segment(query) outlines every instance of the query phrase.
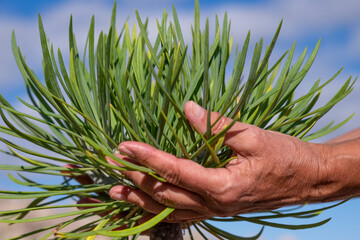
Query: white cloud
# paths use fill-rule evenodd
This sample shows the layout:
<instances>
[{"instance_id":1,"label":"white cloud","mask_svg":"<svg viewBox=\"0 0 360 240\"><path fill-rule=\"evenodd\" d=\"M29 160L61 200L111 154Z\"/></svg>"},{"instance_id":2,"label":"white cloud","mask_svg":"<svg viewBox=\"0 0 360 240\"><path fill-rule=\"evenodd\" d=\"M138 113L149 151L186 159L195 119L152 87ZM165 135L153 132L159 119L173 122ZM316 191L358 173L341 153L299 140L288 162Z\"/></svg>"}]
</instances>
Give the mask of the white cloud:
<instances>
[{"instance_id":1,"label":"white cloud","mask_svg":"<svg viewBox=\"0 0 360 240\"><path fill-rule=\"evenodd\" d=\"M278 238L278 240L297 240L298 238L294 235L286 234L288 235L283 235Z\"/></svg>"},{"instance_id":2,"label":"white cloud","mask_svg":"<svg viewBox=\"0 0 360 240\"><path fill-rule=\"evenodd\" d=\"M270 3L256 4L232 3L220 3L212 7L202 6L201 17L209 16L212 22L215 14L219 14L221 19L224 12L227 11L232 22L232 33L238 41L243 38L250 28L255 40L262 36L268 39L272 36L280 19L284 17L284 24L281 39L299 40L310 37L316 39L321 36L317 35L331 32L339 28L349 28L349 42L356 43L359 38L360 26L357 22L357 14L360 9L360 2L355 0L331 1L323 0L313 1L309 0L297 1L276 0ZM97 30L106 29L110 20L112 4L106 4L96 1L66 1L41 13L47 33L55 47L63 49L67 47L69 15L73 14L74 27L78 38L78 43L84 44L92 14L95 14ZM15 29L19 43L31 63L37 67L41 66L41 60L36 16L30 19L26 18L10 17L3 16L0 20L0 29L3 34L1 41L1 53L0 62L6 76L11 76L14 71L13 61L8 61L11 57L10 44L11 29ZM118 16L121 23L128 15L134 20L134 9L138 8L142 16L149 16L150 22L150 29L156 30L155 18L161 16L163 6L171 13L171 5L163 0L153 2L145 1L130 1L124 0L118 2ZM191 38L190 25L193 20L193 8L178 9L179 17L183 24L187 40Z\"/></svg>"},{"instance_id":3,"label":"white cloud","mask_svg":"<svg viewBox=\"0 0 360 240\"><path fill-rule=\"evenodd\" d=\"M250 4L240 3L219 3L212 7L200 6L203 26L205 17L209 17L212 23L217 12L221 21L226 10L231 20L232 33L235 38L235 43L241 43L250 28L253 42L263 36L268 44L281 18L285 19L279 42L275 53L281 52L290 47L292 41L297 40L300 46L299 51L309 40L313 42L323 36L323 44L320 49L318 57L308 78L312 80L321 77L325 80L339 68L344 65L345 67L360 56L360 25L357 20L360 7L360 2L356 0L337 1L333 0L320 0L316 1L308 0L300 1L276 0L269 3ZM70 14L73 14L74 31L76 32L78 46L81 50L84 45L90 22L91 16L95 15L96 33L103 29L107 31L110 20L112 5L97 1L65 1L41 13L45 29L56 50L60 46L66 60L68 53L68 26ZM22 86L22 81L11 52L10 44L11 29L15 30L18 42L31 68L41 75L41 65L42 65L40 44L38 35L37 16L26 18L2 15L0 19L0 31L2 35L0 39L0 81L2 93ZM118 0L118 26L122 25L127 16L131 16L130 21L135 22L134 8L137 8L145 21L145 16L149 16L149 28L150 36L154 37L156 30L156 17L160 19L164 6L170 14L169 19L171 19L171 5L168 1L162 0L149 2L145 0L138 1ZM191 35L190 25L193 21L193 8L177 8L179 17L182 24L186 41L190 43ZM348 35L337 39L330 39L337 31L348 30ZM356 112L355 101L349 102L345 99L346 106L352 106ZM342 79L346 78L348 73L355 69L345 69L347 73L342 75ZM352 74L357 75L360 71L359 66ZM176 5L182 2L177 1Z\"/></svg>"},{"instance_id":4,"label":"white cloud","mask_svg":"<svg viewBox=\"0 0 360 240\"><path fill-rule=\"evenodd\" d=\"M232 19L236 23L235 28L242 28L246 31L249 27L257 33L261 35L272 34L271 30L280 19L284 17L284 30L282 34L289 37L298 37L302 38L307 35L316 33L318 31L330 31L339 27L353 27L360 28L355 20L358 18L358 12L360 8L360 2L355 0L346 0L342 1L330 0L322 0L312 1L310 0L298 1L277 0L262 4L254 4L248 5L240 3L233 3L221 6L216 8L217 12L227 10Z\"/></svg>"},{"instance_id":5,"label":"white cloud","mask_svg":"<svg viewBox=\"0 0 360 240\"><path fill-rule=\"evenodd\" d=\"M241 43L248 30L251 29L252 41L258 40L262 35L268 41L272 36L280 19L285 18L278 48L282 50L289 47L295 39L302 46L308 44L309 38L312 42L322 37L324 43L320 49L319 54L308 77L309 81L321 77L324 81L339 68L344 65L346 70L331 86L323 91L324 99L328 99L348 75L352 74L356 75L360 73L360 66L350 69L346 66L355 60L359 60L360 52L360 23L358 19L358 13L360 9L360 0L345 0L341 1L333 0L276 0L264 4L222 3L221 1L214 7L201 6L201 15L204 19L207 15L212 22L216 12L222 22L223 12L227 11L232 23L232 33L235 38L235 42ZM15 30L18 42L29 64L36 72L41 73L41 53L37 27L37 16L27 18L11 15L1 15L0 20L0 93L5 93L22 85L22 80L12 56L10 45L11 30ZM74 29L76 33L79 48L83 49L92 14L95 15L97 33L102 29L107 31L110 20L112 4L104 4L99 1L66 1L41 13L48 36L55 48L60 47L64 53L68 51L68 31L69 15L73 14ZM155 18L160 17L164 6L171 14L171 7L167 0L151 1L146 0L136 1L124 0L118 2L118 23L119 27L129 14L134 22L134 9L138 8L141 16L149 16L150 29L156 29ZM354 112L359 112L349 123L336 133L320 140L324 141L334 136L358 126L360 121L359 101L360 91L358 82L355 91L331 111L326 118L319 125L323 125L332 120L338 122ZM190 26L193 21L193 8L182 9L178 8L179 17L184 27L183 32L188 43L191 38ZM346 29L347 35L338 39L331 39L338 32ZM306 83L300 90L309 89ZM0 179L4 177L4 172L0 173ZM150 35L154 36L154 31L150 30ZM286 239L295 239L292 235ZM0 158L4 158L4 155L0 154ZM0 148L4 148L0 142ZM22 91L17 94L23 95Z\"/></svg>"},{"instance_id":6,"label":"white cloud","mask_svg":"<svg viewBox=\"0 0 360 240\"><path fill-rule=\"evenodd\" d=\"M22 81L15 62L12 55L11 46L11 31L15 30L17 42L29 66L41 75L42 57L39 35L38 31L37 16L29 18L24 18L17 16L3 16L0 17L0 31L3 35L0 39L0 77L1 89L10 89L20 85ZM79 44L79 48L84 48L86 37L92 14L96 14L96 29L104 28L106 23L110 21L109 13L111 13L111 6L93 2L88 3L82 2L65 2L41 14L45 30L50 41L54 45L55 51L58 47L65 52L65 57L67 56L68 48L68 26L71 12L74 13L73 21L76 34Z\"/></svg>"},{"instance_id":7,"label":"white cloud","mask_svg":"<svg viewBox=\"0 0 360 240\"><path fill-rule=\"evenodd\" d=\"M40 57L39 51L31 46L35 43L32 40L36 38L32 26L35 26L34 21L29 21L25 22L20 19L13 18L5 18L3 15L0 19L0 31L2 35L0 39L0 81L3 89L9 86L3 84L14 84L14 79L20 78L20 74L17 69L15 61L12 54L11 45L11 35L12 29L17 29L17 38L26 46L27 52L26 56L29 61L36 60Z\"/></svg>"}]
</instances>

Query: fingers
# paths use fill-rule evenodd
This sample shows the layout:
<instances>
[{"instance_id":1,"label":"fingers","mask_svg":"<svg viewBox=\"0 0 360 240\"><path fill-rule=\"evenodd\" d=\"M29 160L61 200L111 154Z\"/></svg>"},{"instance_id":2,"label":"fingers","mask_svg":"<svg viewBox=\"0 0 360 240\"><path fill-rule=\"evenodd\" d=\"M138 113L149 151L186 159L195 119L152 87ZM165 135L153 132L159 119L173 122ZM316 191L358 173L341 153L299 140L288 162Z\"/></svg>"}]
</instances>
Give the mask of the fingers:
<instances>
[{"instance_id":1,"label":"fingers","mask_svg":"<svg viewBox=\"0 0 360 240\"><path fill-rule=\"evenodd\" d=\"M136 189L125 186L118 185L110 189L110 190L109 194L111 198L116 200L129 202L137 205L149 212L152 213L156 214L160 212L165 209L166 206L163 205L157 202L144 192L138 189Z\"/></svg>"},{"instance_id":2,"label":"fingers","mask_svg":"<svg viewBox=\"0 0 360 240\"><path fill-rule=\"evenodd\" d=\"M162 177L167 180L167 182L189 191L198 193L201 195L206 195L215 187L223 183L223 181L227 179L229 174L227 170L223 168L214 169L206 168L198 164L193 161L176 157L168 153L159 150L145 143L133 142L124 142L119 145L119 151L135 160L142 165L149 167L156 172Z\"/></svg>"},{"instance_id":3,"label":"fingers","mask_svg":"<svg viewBox=\"0 0 360 240\"><path fill-rule=\"evenodd\" d=\"M225 136L224 144L228 146L233 150L238 153L249 150L249 146L252 146L253 132L257 127L247 124L239 122L236 122L228 131ZM201 133L205 133L207 130L207 110L206 110L194 102L190 101L184 105L185 114L189 120L190 124L197 128ZM230 125L233 119L228 118L223 116L217 121L221 114L216 112L211 112L211 117L210 117L212 126L216 122L211 131L215 135L221 132L226 126Z\"/></svg>"},{"instance_id":4,"label":"fingers","mask_svg":"<svg viewBox=\"0 0 360 240\"><path fill-rule=\"evenodd\" d=\"M110 197L116 200L125 201L137 205L147 211L153 214L158 214L168 206L163 205L159 203L153 199L147 194L141 190L119 185L114 187L110 191ZM212 216L206 216L199 213L195 211L184 209L177 209L167 217L164 221L169 222L185 222L189 221L202 220Z\"/></svg>"},{"instance_id":5,"label":"fingers","mask_svg":"<svg viewBox=\"0 0 360 240\"><path fill-rule=\"evenodd\" d=\"M159 181L153 177L145 173L140 172L136 171L120 171L128 178L137 186L144 192L153 199L159 203L164 205L178 209L188 209L196 211L201 213L209 211L202 197L196 193L183 189L171 184ZM107 159L110 164L115 164L120 165L120 163L112 161L111 159ZM113 189L113 191L118 192L121 190L123 191L125 190L118 188L120 189ZM118 157L122 157L120 154Z\"/></svg>"}]
</instances>

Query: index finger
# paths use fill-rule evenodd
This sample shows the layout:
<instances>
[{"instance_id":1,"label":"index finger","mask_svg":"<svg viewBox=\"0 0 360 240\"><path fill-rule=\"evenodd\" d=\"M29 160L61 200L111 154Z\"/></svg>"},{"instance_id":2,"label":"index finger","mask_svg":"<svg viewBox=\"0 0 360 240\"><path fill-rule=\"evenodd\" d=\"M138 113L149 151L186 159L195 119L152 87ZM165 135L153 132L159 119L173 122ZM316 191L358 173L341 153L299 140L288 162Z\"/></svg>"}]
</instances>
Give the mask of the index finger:
<instances>
[{"instance_id":1,"label":"index finger","mask_svg":"<svg viewBox=\"0 0 360 240\"><path fill-rule=\"evenodd\" d=\"M122 142L118 148L121 153L125 154L134 159L143 165L150 168L156 172L170 183L193 192L202 193L208 193L221 183L228 182L229 172L226 168L220 168L214 169L210 168L206 168L197 163L187 159L179 158L171 154L159 150L147 144L138 142Z\"/></svg>"},{"instance_id":2,"label":"index finger","mask_svg":"<svg viewBox=\"0 0 360 240\"><path fill-rule=\"evenodd\" d=\"M237 153L247 153L253 150L258 147L256 143L257 136L261 133L259 128L255 126L241 122L237 122L226 132L225 136L224 145L228 146ZM185 114L189 121L191 125L197 128L200 132L202 134L206 133L207 129L207 110L203 108L194 102L190 101L184 105ZM215 125L211 129L211 133L214 135L218 134L233 122L233 119L223 116L217 112L211 112L210 117L211 125Z\"/></svg>"}]
</instances>

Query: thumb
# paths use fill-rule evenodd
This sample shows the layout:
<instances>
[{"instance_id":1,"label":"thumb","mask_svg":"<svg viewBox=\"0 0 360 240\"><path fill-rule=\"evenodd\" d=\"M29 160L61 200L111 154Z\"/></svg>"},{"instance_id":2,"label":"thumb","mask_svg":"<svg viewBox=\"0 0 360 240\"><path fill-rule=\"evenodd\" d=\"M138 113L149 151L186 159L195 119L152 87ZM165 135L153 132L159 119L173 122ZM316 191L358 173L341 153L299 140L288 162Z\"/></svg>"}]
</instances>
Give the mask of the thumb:
<instances>
[{"instance_id":1,"label":"thumb","mask_svg":"<svg viewBox=\"0 0 360 240\"><path fill-rule=\"evenodd\" d=\"M239 122L236 122L227 132L225 136L224 144L230 147L234 151L238 153L249 150L249 143L254 142L250 139L254 135L248 133L254 129L257 129L257 127L247 124ZM185 114L190 124L199 130L202 135L207 131L207 110L192 101L188 101L184 106ZM216 112L211 112L210 117L212 126L216 121L216 124L212 127L211 131L213 135L220 133L226 126L230 125L233 119L223 116L217 121L221 114Z\"/></svg>"}]
</instances>

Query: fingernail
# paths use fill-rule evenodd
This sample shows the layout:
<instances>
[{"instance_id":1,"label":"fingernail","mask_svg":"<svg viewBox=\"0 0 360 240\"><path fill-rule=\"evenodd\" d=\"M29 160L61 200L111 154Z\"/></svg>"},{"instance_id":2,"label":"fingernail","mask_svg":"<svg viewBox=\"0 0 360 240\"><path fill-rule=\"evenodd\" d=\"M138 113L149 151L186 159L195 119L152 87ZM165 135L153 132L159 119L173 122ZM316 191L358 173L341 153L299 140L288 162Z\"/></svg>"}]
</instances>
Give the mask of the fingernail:
<instances>
[{"instance_id":1,"label":"fingernail","mask_svg":"<svg viewBox=\"0 0 360 240\"><path fill-rule=\"evenodd\" d=\"M205 113L205 109L200 106L194 102L192 100L190 106L192 114L197 117L201 118L203 117Z\"/></svg>"},{"instance_id":2,"label":"fingernail","mask_svg":"<svg viewBox=\"0 0 360 240\"><path fill-rule=\"evenodd\" d=\"M117 166L110 157L106 156L105 157L105 158L110 165Z\"/></svg>"},{"instance_id":3,"label":"fingernail","mask_svg":"<svg viewBox=\"0 0 360 240\"><path fill-rule=\"evenodd\" d=\"M110 196L112 199L121 201L125 201L126 199L124 195L120 193L111 193Z\"/></svg>"},{"instance_id":4,"label":"fingernail","mask_svg":"<svg viewBox=\"0 0 360 240\"><path fill-rule=\"evenodd\" d=\"M121 153L126 155L130 157L135 157L135 154L128 149L124 146L119 146L118 149Z\"/></svg>"}]
</instances>

